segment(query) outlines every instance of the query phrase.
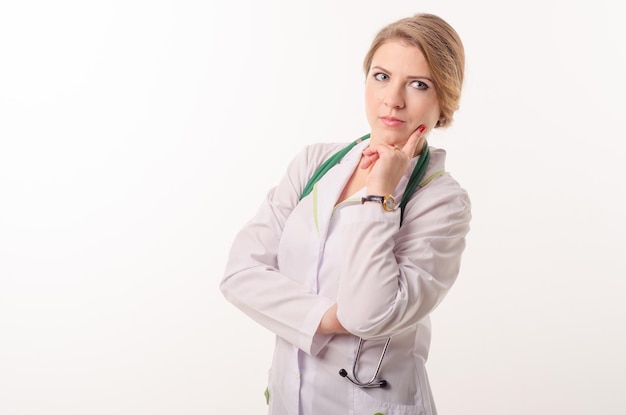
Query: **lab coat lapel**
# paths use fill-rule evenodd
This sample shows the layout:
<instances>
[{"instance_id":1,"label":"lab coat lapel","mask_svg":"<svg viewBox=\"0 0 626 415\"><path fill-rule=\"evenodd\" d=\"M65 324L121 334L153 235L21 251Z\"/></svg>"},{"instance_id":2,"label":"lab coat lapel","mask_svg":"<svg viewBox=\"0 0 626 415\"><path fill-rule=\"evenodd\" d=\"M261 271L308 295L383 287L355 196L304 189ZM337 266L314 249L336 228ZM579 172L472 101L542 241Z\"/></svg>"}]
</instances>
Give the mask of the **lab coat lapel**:
<instances>
[{"instance_id":1,"label":"lab coat lapel","mask_svg":"<svg viewBox=\"0 0 626 415\"><path fill-rule=\"evenodd\" d=\"M325 239L330 221L332 215L337 201L346 184L360 159L360 156L363 150L369 143L363 142L354 147L339 163L329 170L326 174L316 185L314 201L314 211L317 216L317 221L318 233L321 239Z\"/></svg>"}]
</instances>

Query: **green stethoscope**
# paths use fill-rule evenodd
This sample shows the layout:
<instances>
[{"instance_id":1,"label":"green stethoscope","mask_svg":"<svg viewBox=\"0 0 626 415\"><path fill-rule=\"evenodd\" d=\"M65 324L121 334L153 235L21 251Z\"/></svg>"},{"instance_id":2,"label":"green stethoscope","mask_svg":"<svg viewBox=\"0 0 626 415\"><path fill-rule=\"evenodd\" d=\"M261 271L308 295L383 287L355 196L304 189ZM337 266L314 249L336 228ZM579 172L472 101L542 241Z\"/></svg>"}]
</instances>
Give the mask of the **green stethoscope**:
<instances>
[{"instance_id":1,"label":"green stethoscope","mask_svg":"<svg viewBox=\"0 0 626 415\"><path fill-rule=\"evenodd\" d=\"M360 337L352 369L352 376L349 376L347 371L343 368L339 370L339 375L347 379L357 386L364 388L385 388L389 383L385 380L375 381L381 369L383 360L389 345L391 337L387 338L375 371L373 375L368 381L364 382L360 381L356 374L356 370L364 339ZM402 224L404 213L404 208L407 204L411 196L421 181L429 164L430 156L429 148L427 143L425 143L423 152L419 158L413 170L399 206L401 210L400 225ZM361 142L370 138L370 134L366 134L348 145L334 154L317 169L305 187L300 197L300 201L311 192L315 184L334 166L356 145Z\"/></svg>"}]
</instances>

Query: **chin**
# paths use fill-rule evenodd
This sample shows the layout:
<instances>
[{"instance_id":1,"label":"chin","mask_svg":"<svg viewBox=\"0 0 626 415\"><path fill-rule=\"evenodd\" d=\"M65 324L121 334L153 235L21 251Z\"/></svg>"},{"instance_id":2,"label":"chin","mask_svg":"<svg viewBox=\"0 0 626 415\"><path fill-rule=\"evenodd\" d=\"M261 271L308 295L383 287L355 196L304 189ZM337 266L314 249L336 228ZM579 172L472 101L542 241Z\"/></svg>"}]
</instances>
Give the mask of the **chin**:
<instances>
[{"instance_id":1,"label":"chin","mask_svg":"<svg viewBox=\"0 0 626 415\"><path fill-rule=\"evenodd\" d=\"M376 131L378 132L373 132L373 136L378 137L378 141L386 143L391 145L405 142L410 134L406 133L403 131Z\"/></svg>"}]
</instances>

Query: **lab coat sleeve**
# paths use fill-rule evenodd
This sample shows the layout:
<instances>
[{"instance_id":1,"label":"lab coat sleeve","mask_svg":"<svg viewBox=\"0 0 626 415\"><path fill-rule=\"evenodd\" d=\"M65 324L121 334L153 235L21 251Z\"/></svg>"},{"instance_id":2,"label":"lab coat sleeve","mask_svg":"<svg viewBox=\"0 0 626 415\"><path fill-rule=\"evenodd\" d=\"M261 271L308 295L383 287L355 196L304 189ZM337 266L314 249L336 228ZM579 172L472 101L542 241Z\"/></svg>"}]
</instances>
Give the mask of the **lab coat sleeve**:
<instances>
[{"instance_id":1,"label":"lab coat sleeve","mask_svg":"<svg viewBox=\"0 0 626 415\"><path fill-rule=\"evenodd\" d=\"M351 210L342 224L343 245L345 250L343 254L338 291L338 319L350 333L368 339L384 338L401 332L414 325L429 314L441 301L454 283L459 272L462 253L465 247L465 237L468 232L471 215L469 196L447 173L417 192L405 209L405 218L400 228L400 211L386 212L379 205L369 204L350 206Z\"/></svg>"},{"instance_id":2,"label":"lab coat sleeve","mask_svg":"<svg viewBox=\"0 0 626 415\"><path fill-rule=\"evenodd\" d=\"M221 282L220 287L225 298L254 320L280 337L309 354L316 355L326 344L332 336L315 333L324 313L334 304L334 300L318 295L302 284L280 273L277 263L277 253L281 236L286 220L299 201L299 197L303 188L315 169L328 155L328 151L319 147L309 146L290 163L286 174L277 186L269 191L255 217L246 224L236 236L232 245L227 263L224 277Z\"/></svg>"}]
</instances>

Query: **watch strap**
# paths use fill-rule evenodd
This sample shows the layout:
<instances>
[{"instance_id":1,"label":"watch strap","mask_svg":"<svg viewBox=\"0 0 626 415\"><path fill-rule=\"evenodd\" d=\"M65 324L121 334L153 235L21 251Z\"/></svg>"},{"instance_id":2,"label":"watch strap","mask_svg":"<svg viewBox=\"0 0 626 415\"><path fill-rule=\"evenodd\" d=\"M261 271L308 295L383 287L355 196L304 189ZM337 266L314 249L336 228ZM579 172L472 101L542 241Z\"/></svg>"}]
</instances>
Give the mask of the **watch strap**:
<instances>
[{"instance_id":1,"label":"watch strap","mask_svg":"<svg viewBox=\"0 0 626 415\"><path fill-rule=\"evenodd\" d=\"M375 202L380 203L382 204L384 202L385 198L384 196L372 195L367 195L369 196L362 197L361 200L361 204L363 204L366 202Z\"/></svg>"}]
</instances>

